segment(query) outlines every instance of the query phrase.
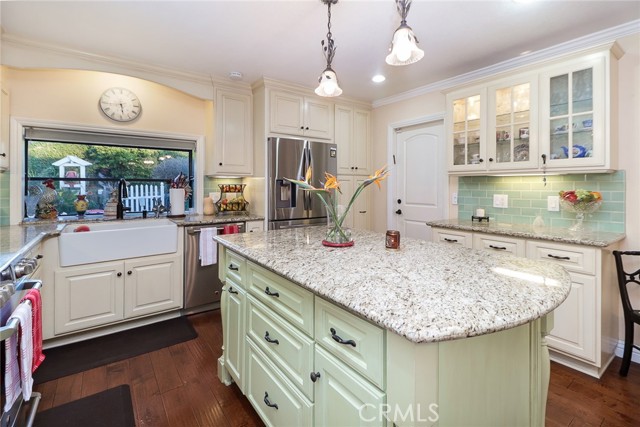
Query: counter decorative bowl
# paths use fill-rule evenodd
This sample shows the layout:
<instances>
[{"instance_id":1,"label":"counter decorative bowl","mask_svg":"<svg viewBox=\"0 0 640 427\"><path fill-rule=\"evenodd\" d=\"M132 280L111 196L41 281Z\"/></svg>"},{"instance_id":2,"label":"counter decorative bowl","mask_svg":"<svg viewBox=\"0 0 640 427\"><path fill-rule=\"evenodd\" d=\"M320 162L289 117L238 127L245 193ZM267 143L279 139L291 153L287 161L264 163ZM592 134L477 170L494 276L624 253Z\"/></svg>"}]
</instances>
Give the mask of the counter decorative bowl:
<instances>
[{"instance_id":1,"label":"counter decorative bowl","mask_svg":"<svg viewBox=\"0 0 640 427\"><path fill-rule=\"evenodd\" d=\"M600 207L602 203L602 197L600 193L591 191L578 189L579 190L560 191L560 203L564 211L572 212L576 214L576 221L574 225L569 228L569 231L576 232L580 232L585 230L585 226L583 222L586 214L591 214L597 211Z\"/></svg>"}]
</instances>

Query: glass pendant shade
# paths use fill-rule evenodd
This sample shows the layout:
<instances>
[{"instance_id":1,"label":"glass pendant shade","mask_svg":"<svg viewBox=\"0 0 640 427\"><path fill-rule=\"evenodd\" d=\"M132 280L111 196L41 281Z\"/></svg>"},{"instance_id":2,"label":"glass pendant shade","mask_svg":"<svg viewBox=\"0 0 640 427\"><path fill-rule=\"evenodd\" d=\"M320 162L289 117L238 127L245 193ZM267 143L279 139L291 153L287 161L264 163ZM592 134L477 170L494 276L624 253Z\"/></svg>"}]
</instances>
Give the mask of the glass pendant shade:
<instances>
[{"instance_id":1,"label":"glass pendant shade","mask_svg":"<svg viewBox=\"0 0 640 427\"><path fill-rule=\"evenodd\" d=\"M320 96L327 97L331 97L340 96L342 93L342 89L339 87L336 73L330 68L326 68L322 73L319 79L319 86L315 89L315 93Z\"/></svg>"},{"instance_id":2,"label":"glass pendant shade","mask_svg":"<svg viewBox=\"0 0 640 427\"><path fill-rule=\"evenodd\" d=\"M394 33L389 55L386 58L386 64L399 66L411 64L416 62L423 58L425 52L417 46L417 40L411 28L407 25L403 24Z\"/></svg>"}]
</instances>

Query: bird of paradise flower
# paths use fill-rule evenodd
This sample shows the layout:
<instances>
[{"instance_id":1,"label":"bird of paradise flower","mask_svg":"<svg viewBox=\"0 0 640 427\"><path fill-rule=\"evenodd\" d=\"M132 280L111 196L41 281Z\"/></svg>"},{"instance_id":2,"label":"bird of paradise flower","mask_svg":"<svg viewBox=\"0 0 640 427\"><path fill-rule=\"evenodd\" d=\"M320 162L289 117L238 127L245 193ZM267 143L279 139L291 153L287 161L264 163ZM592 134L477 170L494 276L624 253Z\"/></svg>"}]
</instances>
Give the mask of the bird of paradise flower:
<instances>
[{"instance_id":1,"label":"bird of paradise flower","mask_svg":"<svg viewBox=\"0 0 640 427\"><path fill-rule=\"evenodd\" d=\"M381 189L381 182L388 177L389 173L387 166L383 166L365 180L358 186L342 214L338 214L338 207L337 198L333 191L342 192L337 177L329 173L325 172L325 180L322 187L317 188L310 184L312 176L312 169L310 166L307 170L304 181L287 178L283 178L304 190L317 194L327 210L329 217L333 221L334 229L329 231L338 234L346 241L350 240L343 230L342 225L349 211L363 190L374 182Z\"/></svg>"}]
</instances>

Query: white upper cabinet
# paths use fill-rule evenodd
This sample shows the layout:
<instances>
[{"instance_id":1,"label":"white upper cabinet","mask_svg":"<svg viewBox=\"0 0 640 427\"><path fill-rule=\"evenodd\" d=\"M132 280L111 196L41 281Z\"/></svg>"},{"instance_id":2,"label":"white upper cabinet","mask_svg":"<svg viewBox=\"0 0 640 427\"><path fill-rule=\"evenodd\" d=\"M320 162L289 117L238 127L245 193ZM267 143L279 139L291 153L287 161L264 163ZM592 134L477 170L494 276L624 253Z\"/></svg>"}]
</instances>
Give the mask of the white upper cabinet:
<instances>
[{"instance_id":1,"label":"white upper cabinet","mask_svg":"<svg viewBox=\"0 0 640 427\"><path fill-rule=\"evenodd\" d=\"M9 169L9 151L10 129L10 100L9 93L2 87L0 87L1 104L0 107L0 172Z\"/></svg>"},{"instance_id":2,"label":"white upper cabinet","mask_svg":"<svg viewBox=\"0 0 640 427\"><path fill-rule=\"evenodd\" d=\"M612 99L611 83L616 74L611 72L616 65L616 60L607 51L563 63L542 73L540 77L541 128L541 152L546 155L547 168L569 170L598 169L607 170L616 168L611 153L611 132L615 130L611 125L615 105Z\"/></svg>"},{"instance_id":3,"label":"white upper cabinet","mask_svg":"<svg viewBox=\"0 0 640 427\"><path fill-rule=\"evenodd\" d=\"M270 132L275 133L302 136L313 138L328 139L333 139L334 131L334 121L333 104L316 98L305 96L292 92L276 90L270 91Z\"/></svg>"},{"instance_id":4,"label":"white upper cabinet","mask_svg":"<svg viewBox=\"0 0 640 427\"><path fill-rule=\"evenodd\" d=\"M460 89L447 94L447 134L449 172L455 174L517 173L550 171L557 172L603 172L615 169L613 162L615 153L612 120L616 119L615 100L617 48L615 44L604 50L597 50L571 59L555 61L551 64Z\"/></svg>"},{"instance_id":5,"label":"white upper cabinet","mask_svg":"<svg viewBox=\"0 0 640 427\"><path fill-rule=\"evenodd\" d=\"M228 175L249 176L253 174L253 140L252 95L250 91L216 88L215 93L215 140L213 146L213 155L211 161L207 162L209 166L206 175Z\"/></svg>"},{"instance_id":6,"label":"white upper cabinet","mask_svg":"<svg viewBox=\"0 0 640 427\"><path fill-rule=\"evenodd\" d=\"M371 175L371 134L370 111L346 105L335 105L335 142L338 147L338 173L346 175Z\"/></svg>"}]
</instances>

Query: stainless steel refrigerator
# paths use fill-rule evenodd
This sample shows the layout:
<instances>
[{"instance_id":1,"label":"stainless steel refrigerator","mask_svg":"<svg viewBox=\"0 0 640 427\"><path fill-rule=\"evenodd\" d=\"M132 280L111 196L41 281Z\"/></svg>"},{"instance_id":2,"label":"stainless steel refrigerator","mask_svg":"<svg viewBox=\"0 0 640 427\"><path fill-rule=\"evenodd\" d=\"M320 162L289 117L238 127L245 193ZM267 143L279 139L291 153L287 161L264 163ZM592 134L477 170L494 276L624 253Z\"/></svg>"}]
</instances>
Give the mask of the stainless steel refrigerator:
<instances>
[{"instance_id":1,"label":"stainless steel refrigerator","mask_svg":"<svg viewBox=\"0 0 640 427\"><path fill-rule=\"evenodd\" d=\"M267 142L268 164L268 212L270 229L292 228L327 223L327 217L326 208L317 195L301 190L298 186L287 181L283 178L304 180L307 169L311 166L313 174L311 184L316 187L321 187L325 179L325 172L337 175L337 144L291 138L270 137Z\"/></svg>"}]
</instances>

